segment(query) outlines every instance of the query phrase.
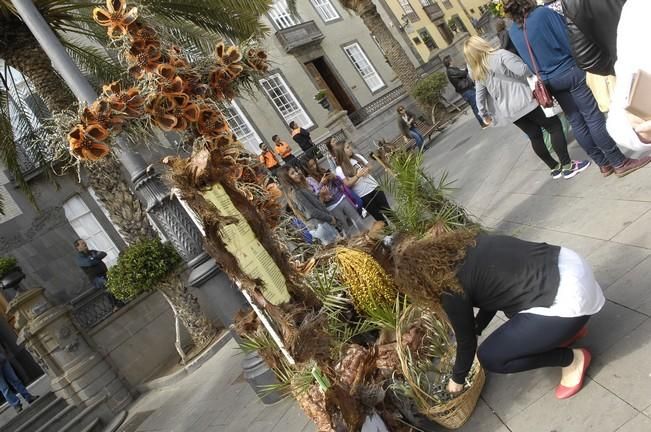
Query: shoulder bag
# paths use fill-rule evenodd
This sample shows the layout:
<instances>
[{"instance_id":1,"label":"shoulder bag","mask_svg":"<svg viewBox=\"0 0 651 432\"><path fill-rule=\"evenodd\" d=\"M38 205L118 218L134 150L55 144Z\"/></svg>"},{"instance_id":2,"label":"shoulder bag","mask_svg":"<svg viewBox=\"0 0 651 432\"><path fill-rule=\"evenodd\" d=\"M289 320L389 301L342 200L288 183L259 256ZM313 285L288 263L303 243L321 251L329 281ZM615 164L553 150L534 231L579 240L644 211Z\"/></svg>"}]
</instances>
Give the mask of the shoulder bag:
<instances>
[{"instance_id":1,"label":"shoulder bag","mask_svg":"<svg viewBox=\"0 0 651 432\"><path fill-rule=\"evenodd\" d=\"M526 16L523 26L524 39L532 62L537 79L534 85L533 94L534 97L543 108L551 108L554 104L552 96L541 78L538 66L530 44L526 29Z\"/></svg>"}]
</instances>

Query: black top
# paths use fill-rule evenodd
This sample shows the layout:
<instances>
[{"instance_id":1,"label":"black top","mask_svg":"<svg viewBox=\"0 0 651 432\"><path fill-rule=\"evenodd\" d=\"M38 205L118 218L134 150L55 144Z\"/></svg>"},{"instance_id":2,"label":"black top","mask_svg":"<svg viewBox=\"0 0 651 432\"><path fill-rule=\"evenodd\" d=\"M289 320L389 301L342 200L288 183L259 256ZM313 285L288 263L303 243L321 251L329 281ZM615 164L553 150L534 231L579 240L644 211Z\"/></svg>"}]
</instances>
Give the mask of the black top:
<instances>
[{"instance_id":1,"label":"black top","mask_svg":"<svg viewBox=\"0 0 651 432\"><path fill-rule=\"evenodd\" d=\"M310 132L304 128L300 128L299 132L293 135L294 140L304 152L315 146L311 139Z\"/></svg>"},{"instance_id":2,"label":"black top","mask_svg":"<svg viewBox=\"0 0 651 432\"><path fill-rule=\"evenodd\" d=\"M463 93L468 90L474 87L474 82L469 78L467 69L462 69L452 66L446 68L447 76L450 82L458 93Z\"/></svg>"},{"instance_id":3,"label":"black top","mask_svg":"<svg viewBox=\"0 0 651 432\"><path fill-rule=\"evenodd\" d=\"M614 66L617 56L616 44L617 29L622 10L626 0L600 0L594 1L562 0L563 9L568 26L569 38L575 60L580 68L589 72L599 75L609 75L614 74Z\"/></svg>"},{"instance_id":4,"label":"black top","mask_svg":"<svg viewBox=\"0 0 651 432\"><path fill-rule=\"evenodd\" d=\"M106 252L91 250L84 252L78 252L76 259L77 263L89 278L91 282L97 277L106 277L107 272L107 268L105 264L102 260L107 256Z\"/></svg>"},{"instance_id":5,"label":"black top","mask_svg":"<svg viewBox=\"0 0 651 432\"><path fill-rule=\"evenodd\" d=\"M533 243L507 236L495 235L479 235L476 246L468 249L465 259L457 271L457 276L465 294L443 294L442 305L450 320L456 336L457 344L457 352L453 375L454 382L463 383L472 365L477 346L477 337L489 323L497 311L503 311L508 317L532 307L548 307L552 305L557 293L560 280L558 261L560 247L541 243ZM473 313L473 306L480 309L476 319Z\"/></svg>"}]
</instances>

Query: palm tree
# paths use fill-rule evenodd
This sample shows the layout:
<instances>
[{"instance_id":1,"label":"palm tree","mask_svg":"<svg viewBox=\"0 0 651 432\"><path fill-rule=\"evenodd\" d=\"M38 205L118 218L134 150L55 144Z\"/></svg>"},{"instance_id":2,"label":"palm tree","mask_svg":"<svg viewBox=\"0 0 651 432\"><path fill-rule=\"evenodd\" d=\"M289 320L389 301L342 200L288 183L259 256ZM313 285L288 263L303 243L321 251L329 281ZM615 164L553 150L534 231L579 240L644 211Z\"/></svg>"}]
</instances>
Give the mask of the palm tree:
<instances>
[{"instance_id":1,"label":"palm tree","mask_svg":"<svg viewBox=\"0 0 651 432\"><path fill-rule=\"evenodd\" d=\"M380 15L375 4L370 0L339 0L340 4L345 8L350 10L357 14L362 20L369 31L376 39L387 60L403 85L406 91L411 94L413 88L418 81L419 75L409 58ZM288 4L291 11L295 14L296 8L297 0L288 0Z\"/></svg>"},{"instance_id":2,"label":"palm tree","mask_svg":"<svg viewBox=\"0 0 651 432\"><path fill-rule=\"evenodd\" d=\"M18 137L34 137L28 144L31 153L41 160L47 160L46 150L38 141L38 120L54 113L68 110L76 105L76 100L53 68L49 59L27 27L16 14L10 0L0 0L0 61L4 61L4 70L0 70L0 161L11 171L19 186L30 196L29 188L22 175L16 146ZM259 24L259 16L270 8L270 0L156 0L139 6L140 15L144 14L159 24L166 37L199 52L208 52L217 38L224 37L241 40L262 35L268 30ZM34 0L35 4L82 71L96 85L122 78L124 69L103 47L109 44L105 29L97 25L92 18L93 3L81 3L74 0ZM127 182L122 178L119 164L113 158L105 158L93 171L88 180L112 219L129 244L143 236L152 236L153 232L140 203L130 191ZM26 81L21 91L16 91L13 69L23 75ZM34 101L40 99L44 105L35 109Z\"/></svg>"}]
</instances>

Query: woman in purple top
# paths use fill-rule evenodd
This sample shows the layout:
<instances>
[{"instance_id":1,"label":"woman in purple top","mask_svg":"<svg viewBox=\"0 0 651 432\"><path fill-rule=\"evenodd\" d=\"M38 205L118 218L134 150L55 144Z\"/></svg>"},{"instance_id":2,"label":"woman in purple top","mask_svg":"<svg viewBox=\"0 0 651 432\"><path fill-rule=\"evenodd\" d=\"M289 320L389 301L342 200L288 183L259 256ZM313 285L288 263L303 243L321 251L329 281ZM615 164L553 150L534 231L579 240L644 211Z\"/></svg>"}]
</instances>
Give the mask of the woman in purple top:
<instances>
[{"instance_id":1,"label":"woman in purple top","mask_svg":"<svg viewBox=\"0 0 651 432\"><path fill-rule=\"evenodd\" d=\"M605 118L599 109L596 101L586 82L585 72L578 67L572 54L565 21L563 17L549 8L538 7L531 0L505 0L504 9L507 15L515 21L509 30L509 35L520 56L533 72L537 70L552 94L558 101L566 115L578 142L599 167L604 178L614 173L620 178L650 163L651 157L636 159L627 158L619 149L606 130ZM528 44L534 57L530 55Z\"/></svg>"},{"instance_id":2,"label":"woman in purple top","mask_svg":"<svg viewBox=\"0 0 651 432\"><path fill-rule=\"evenodd\" d=\"M315 158L311 158L306 161L304 168L306 180L313 191L320 199L325 204L327 209L335 218L343 228L347 236L351 236L359 234L363 223L354 206L346 196L344 192L344 184L337 176L330 172L319 167L318 163Z\"/></svg>"}]
</instances>

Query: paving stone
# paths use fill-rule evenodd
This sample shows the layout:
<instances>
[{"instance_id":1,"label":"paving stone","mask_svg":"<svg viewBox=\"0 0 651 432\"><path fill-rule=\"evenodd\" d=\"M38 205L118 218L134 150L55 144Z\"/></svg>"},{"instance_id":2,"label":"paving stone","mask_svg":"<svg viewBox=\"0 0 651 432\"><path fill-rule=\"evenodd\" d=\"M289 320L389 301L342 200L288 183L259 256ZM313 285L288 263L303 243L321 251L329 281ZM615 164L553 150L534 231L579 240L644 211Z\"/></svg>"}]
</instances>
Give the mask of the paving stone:
<instances>
[{"instance_id":1,"label":"paving stone","mask_svg":"<svg viewBox=\"0 0 651 432\"><path fill-rule=\"evenodd\" d=\"M615 302L647 315L651 315L651 291L649 288L649 281L651 277L651 257L648 257L608 288L605 293L607 298Z\"/></svg>"},{"instance_id":2,"label":"paving stone","mask_svg":"<svg viewBox=\"0 0 651 432\"><path fill-rule=\"evenodd\" d=\"M604 290L608 288L624 275L651 255L651 250L639 247L610 242L606 242L594 249L587 256L588 261L592 266L596 278Z\"/></svg>"},{"instance_id":3,"label":"paving stone","mask_svg":"<svg viewBox=\"0 0 651 432\"><path fill-rule=\"evenodd\" d=\"M597 382L637 409L642 411L651 405L651 351L651 319L646 321L632 332L625 336L603 354L595 358L589 373Z\"/></svg>"},{"instance_id":4,"label":"paving stone","mask_svg":"<svg viewBox=\"0 0 651 432\"><path fill-rule=\"evenodd\" d=\"M472 416L464 426L457 430L461 432L508 432L508 430L496 415L492 411L490 407L481 399L480 399Z\"/></svg>"},{"instance_id":5,"label":"paving stone","mask_svg":"<svg viewBox=\"0 0 651 432\"><path fill-rule=\"evenodd\" d=\"M482 395L487 404L503 419L507 421L517 415L546 394L552 391L559 382L560 378L560 370L549 368L513 374L496 374L488 373L486 385Z\"/></svg>"},{"instance_id":6,"label":"paving stone","mask_svg":"<svg viewBox=\"0 0 651 432\"><path fill-rule=\"evenodd\" d=\"M313 423L296 404L296 403L288 400L289 408L274 427L272 432L279 432L294 431L299 432L303 430L307 425Z\"/></svg>"},{"instance_id":7,"label":"paving stone","mask_svg":"<svg viewBox=\"0 0 651 432\"><path fill-rule=\"evenodd\" d=\"M588 324L588 335L575 345L589 347L593 356L597 356L603 353L609 348L645 322L648 318L647 316L607 300L603 309L597 314L591 318Z\"/></svg>"},{"instance_id":8,"label":"paving stone","mask_svg":"<svg viewBox=\"0 0 651 432\"><path fill-rule=\"evenodd\" d=\"M587 380L586 385L577 395L570 399L564 400L557 400L553 391L549 391L541 398L512 419L506 422L511 432L613 432L637 415L637 411L592 380Z\"/></svg>"},{"instance_id":9,"label":"paving stone","mask_svg":"<svg viewBox=\"0 0 651 432\"><path fill-rule=\"evenodd\" d=\"M644 414L640 413L630 421L625 424L619 429L617 429L617 432L638 432L651 431L651 419Z\"/></svg>"},{"instance_id":10,"label":"paving stone","mask_svg":"<svg viewBox=\"0 0 651 432\"><path fill-rule=\"evenodd\" d=\"M651 248L651 230L649 230L649 225L651 222L651 212L648 212L637 219L614 237L612 240L619 243L633 245L647 248Z\"/></svg>"}]
</instances>

